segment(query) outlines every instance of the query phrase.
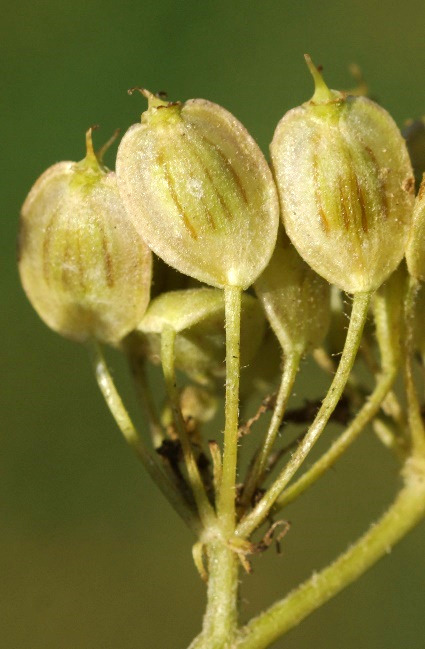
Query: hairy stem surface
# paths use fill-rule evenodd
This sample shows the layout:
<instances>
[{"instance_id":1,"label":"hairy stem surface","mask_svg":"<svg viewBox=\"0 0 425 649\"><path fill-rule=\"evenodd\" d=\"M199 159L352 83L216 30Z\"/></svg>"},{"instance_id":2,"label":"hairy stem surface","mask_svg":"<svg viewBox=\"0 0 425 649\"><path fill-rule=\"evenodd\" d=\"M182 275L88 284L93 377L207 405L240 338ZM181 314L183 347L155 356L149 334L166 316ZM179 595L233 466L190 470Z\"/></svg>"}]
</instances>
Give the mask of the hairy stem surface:
<instances>
[{"instance_id":1,"label":"hairy stem surface","mask_svg":"<svg viewBox=\"0 0 425 649\"><path fill-rule=\"evenodd\" d=\"M233 534L235 526L235 497L237 458L238 438L239 403L240 355L240 338L241 298L242 292L239 287L228 286L224 288L225 306L226 336L226 381L225 404L225 423L222 474L219 488L217 508L219 517L225 534L229 536Z\"/></svg>"},{"instance_id":2,"label":"hairy stem surface","mask_svg":"<svg viewBox=\"0 0 425 649\"><path fill-rule=\"evenodd\" d=\"M401 540L425 515L425 459L413 458L405 464L405 475L406 485L399 493L394 502L385 514L353 545L332 564L320 572L315 574L285 598L248 623L241 631L239 638L234 645L235 649L266 649L273 642L299 623L315 610L326 602L359 577L381 558L385 556L397 542Z\"/></svg>"},{"instance_id":3,"label":"hairy stem surface","mask_svg":"<svg viewBox=\"0 0 425 649\"><path fill-rule=\"evenodd\" d=\"M208 601L203 623L202 633L194 640L189 649L230 649L233 645L237 627L238 564L236 554L225 545L221 540L217 539L207 544L208 570L208 586L207 597Z\"/></svg>"},{"instance_id":4,"label":"hairy stem surface","mask_svg":"<svg viewBox=\"0 0 425 649\"><path fill-rule=\"evenodd\" d=\"M349 326L346 340L338 368L328 392L316 417L302 441L283 470L254 509L239 525L235 533L242 537L248 537L265 519L282 491L303 462L324 429L341 396L347 381L357 353L366 319L371 297L371 293L357 293L354 298Z\"/></svg>"}]
</instances>

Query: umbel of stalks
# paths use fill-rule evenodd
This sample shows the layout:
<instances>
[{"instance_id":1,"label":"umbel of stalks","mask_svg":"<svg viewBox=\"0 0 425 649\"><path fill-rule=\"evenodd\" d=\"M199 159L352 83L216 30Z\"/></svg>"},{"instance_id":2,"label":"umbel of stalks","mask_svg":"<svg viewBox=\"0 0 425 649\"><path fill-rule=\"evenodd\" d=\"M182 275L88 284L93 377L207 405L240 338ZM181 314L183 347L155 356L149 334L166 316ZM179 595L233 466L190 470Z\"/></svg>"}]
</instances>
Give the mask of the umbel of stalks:
<instances>
[{"instance_id":1,"label":"umbel of stalks","mask_svg":"<svg viewBox=\"0 0 425 649\"><path fill-rule=\"evenodd\" d=\"M104 342L115 344L138 324L147 307L150 293L152 254L126 215L118 192L115 174L104 167L93 151L90 128L87 134L87 155L80 163L65 161L53 165L36 182L22 207L19 238L19 267L22 283L30 301L39 315L50 328L67 337L82 342L92 337Z\"/></svg>"},{"instance_id":2,"label":"umbel of stalks","mask_svg":"<svg viewBox=\"0 0 425 649\"><path fill-rule=\"evenodd\" d=\"M231 285L245 289L257 278L269 260L275 244L278 224L278 199L271 172L259 148L240 122L222 107L206 100L196 99L181 103L168 103L143 90L149 101L149 108L142 116L140 124L133 125L122 139L117 156L117 173L120 192L126 208L135 226L155 253L167 263L183 273L218 288Z\"/></svg>"},{"instance_id":3,"label":"umbel of stalks","mask_svg":"<svg viewBox=\"0 0 425 649\"><path fill-rule=\"evenodd\" d=\"M315 81L315 91L311 100L288 112L277 126L271 146L272 161L279 192L283 219L287 233L303 258L320 274L330 282L350 293L374 290L390 275L403 257L414 202L414 178L405 143L396 125L388 113L368 98L331 90L326 86L320 74L306 55L306 59Z\"/></svg>"}]
</instances>

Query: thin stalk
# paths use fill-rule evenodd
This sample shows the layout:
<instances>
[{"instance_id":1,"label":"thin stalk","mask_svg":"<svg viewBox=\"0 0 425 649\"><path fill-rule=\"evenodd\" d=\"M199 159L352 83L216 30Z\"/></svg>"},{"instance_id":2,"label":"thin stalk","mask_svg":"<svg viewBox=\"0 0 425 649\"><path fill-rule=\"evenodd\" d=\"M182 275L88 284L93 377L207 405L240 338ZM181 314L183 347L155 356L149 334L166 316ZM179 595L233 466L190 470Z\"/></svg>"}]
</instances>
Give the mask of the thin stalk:
<instances>
[{"instance_id":1,"label":"thin stalk","mask_svg":"<svg viewBox=\"0 0 425 649\"><path fill-rule=\"evenodd\" d=\"M200 517L204 527L208 527L215 518L214 511L208 499L206 491L196 461L181 411L179 392L177 386L175 370L175 359L174 346L176 334L175 330L170 327L165 327L161 335L161 358L167 393L172 410L175 427L181 444L183 455L187 470L188 476Z\"/></svg>"},{"instance_id":2,"label":"thin stalk","mask_svg":"<svg viewBox=\"0 0 425 649\"><path fill-rule=\"evenodd\" d=\"M376 417L372 423L373 429L375 434L381 443L392 452L397 459L402 463L406 460L408 449L406 444L406 440L401 437L394 429L394 425L382 418Z\"/></svg>"},{"instance_id":3,"label":"thin stalk","mask_svg":"<svg viewBox=\"0 0 425 649\"><path fill-rule=\"evenodd\" d=\"M425 453L425 428L422 418L420 405L413 375L413 319L417 293L419 289L419 281L410 276L405 302L405 362L404 373L405 383L408 405L408 420L412 446L414 452L421 454Z\"/></svg>"},{"instance_id":4,"label":"thin stalk","mask_svg":"<svg viewBox=\"0 0 425 649\"><path fill-rule=\"evenodd\" d=\"M97 342L91 341L88 347L96 378L102 394L113 416L125 439L141 461L150 476L176 511L192 530L199 533L199 522L195 513L191 508L189 504L158 465L155 459L145 445L139 433L135 427L120 397L108 368L100 346Z\"/></svg>"},{"instance_id":5,"label":"thin stalk","mask_svg":"<svg viewBox=\"0 0 425 649\"><path fill-rule=\"evenodd\" d=\"M302 441L281 473L249 515L241 521L236 531L237 535L247 538L265 519L278 497L301 465L324 429L342 394L347 381L357 353L367 315L372 293L359 293L354 296L350 322L344 347L337 370L329 390L316 417Z\"/></svg>"},{"instance_id":6,"label":"thin stalk","mask_svg":"<svg viewBox=\"0 0 425 649\"><path fill-rule=\"evenodd\" d=\"M293 484L280 495L275 504L275 509L280 509L292 502L334 465L337 460L356 439L377 414L395 381L400 363L400 328L401 316L399 305L394 308L394 301L390 293L381 289L381 291L375 294L373 308L376 330L376 335L380 351L381 363L381 372L378 376L376 386L371 394L351 423L324 454Z\"/></svg>"},{"instance_id":7,"label":"thin stalk","mask_svg":"<svg viewBox=\"0 0 425 649\"><path fill-rule=\"evenodd\" d=\"M249 504L257 486L264 474L268 458L271 451L280 427L288 401L291 395L295 379L299 368L300 358L300 354L294 351L293 353L286 356L284 363L283 372L274 410L270 424L262 446L256 457L252 468L248 475L241 502L242 506Z\"/></svg>"},{"instance_id":8,"label":"thin stalk","mask_svg":"<svg viewBox=\"0 0 425 649\"><path fill-rule=\"evenodd\" d=\"M217 508L219 517L225 534L232 535L235 528L235 498L237 459L239 409L240 352L240 334L241 302L242 290L238 287L226 286L224 290L226 333L226 379L225 402L225 423L223 457L222 476L219 490Z\"/></svg>"},{"instance_id":9,"label":"thin stalk","mask_svg":"<svg viewBox=\"0 0 425 649\"><path fill-rule=\"evenodd\" d=\"M164 433L158 417L146 374L144 361L135 357L128 351L128 358L138 396L140 400L148 420L149 428L151 434L152 442L154 448L159 448L164 440Z\"/></svg>"},{"instance_id":10,"label":"thin stalk","mask_svg":"<svg viewBox=\"0 0 425 649\"><path fill-rule=\"evenodd\" d=\"M382 402L393 384L397 375L397 367L388 370L378 377L377 385L367 401L353 420L343 433L338 437L327 451L295 482L284 491L278 498L275 503L274 510L280 509L292 502L306 490L310 486L316 482L325 472L331 468L338 459L345 451L357 438L366 426L375 416L379 412Z\"/></svg>"},{"instance_id":11,"label":"thin stalk","mask_svg":"<svg viewBox=\"0 0 425 649\"><path fill-rule=\"evenodd\" d=\"M358 578L380 559L388 554L394 545L402 539L425 515L425 458L411 458L405 465L405 484L388 510L363 536L333 563L318 573L314 573L311 577L286 597L252 620L241 630L239 638L234 645L234 649L266 649L272 643Z\"/></svg>"}]
</instances>

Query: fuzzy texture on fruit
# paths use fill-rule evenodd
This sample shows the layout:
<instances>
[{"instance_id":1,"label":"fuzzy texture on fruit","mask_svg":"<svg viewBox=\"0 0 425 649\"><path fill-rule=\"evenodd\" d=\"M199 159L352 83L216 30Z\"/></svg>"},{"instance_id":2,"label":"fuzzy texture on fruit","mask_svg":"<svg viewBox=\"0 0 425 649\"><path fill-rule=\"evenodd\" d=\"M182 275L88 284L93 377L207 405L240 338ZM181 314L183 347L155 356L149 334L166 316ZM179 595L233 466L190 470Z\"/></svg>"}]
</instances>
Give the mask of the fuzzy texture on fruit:
<instances>
[{"instance_id":1,"label":"fuzzy texture on fruit","mask_svg":"<svg viewBox=\"0 0 425 649\"><path fill-rule=\"evenodd\" d=\"M395 123L385 110L366 97L350 96L327 88L318 72L314 70L316 90L312 100L288 112L278 124L271 146L272 163L279 192L282 215L286 231L300 254L312 268L330 282L349 293L376 290L398 265L404 254L414 201L414 178L405 142Z\"/></svg>"},{"instance_id":2,"label":"fuzzy texture on fruit","mask_svg":"<svg viewBox=\"0 0 425 649\"><path fill-rule=\"evenodd\" d=\"M218 288L228 285L246 288L252 284L269 261L275 244L279 219L278 198L272 175L263 155L255 142L239 121L225 109L209 101L196 99L180 104L162 102L148 93L150 107L142 116L142 122L131 127L124 136L117 154L117 172L119 189L126 208L135 226L153 251L167 263L183 273Z\"/></svg>"},{"instance_id":3,"label":"fuzzy texture on fruit","mask_svg":"<svg viewBox=\"0 0 425 649\"><path fill-rule=\"evenodd\" d=\"M66 337L82 342L93 337L100 341L115 344L136 326L143 316L149 301L151 277L152 254L126 215L118 192L115 174L101 165L93 153L89 153L82 162L60 162L49 168L37 181L31 190L22 208L19 239L19 267L22 283L29 299L38 314L49 327Z\"/></svg>"}]
</instances>

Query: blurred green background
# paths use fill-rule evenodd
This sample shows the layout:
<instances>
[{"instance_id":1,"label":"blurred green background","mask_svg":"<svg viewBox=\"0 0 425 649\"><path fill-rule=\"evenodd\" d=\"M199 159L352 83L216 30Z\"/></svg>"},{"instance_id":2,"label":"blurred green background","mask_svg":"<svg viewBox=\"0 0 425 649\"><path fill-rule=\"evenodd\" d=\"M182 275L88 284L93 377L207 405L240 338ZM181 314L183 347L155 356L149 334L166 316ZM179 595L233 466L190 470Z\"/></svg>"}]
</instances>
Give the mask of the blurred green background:
<instances>
[{"instance_id":1,"label":"blurred green background","mask_svg":"<svg viewBox=\"0 0 425 649\"><path fill-rule=\"evenodd\" d=\"M362 67L372 92L399 122L425 113L424 52L425 3L421 0L400 2L371 0L318 2L275 0L202 2L81 0L23 0L14 4L3 1L1 9L1 101L2 149L1 285L0 502L0 647L7 649L184 649L199 629L204 602L204 588L193 567L190 554L191 536L151 484L122 440L99 395L84 350L48 331L32 310L21 290L15 265L15 243L19 208L32 184L45 168L62 159L78 160L84 156L84 131L95 122L102 125L95 142L102 143L118 125L124 130L138 118L145 105L141 96L127 96L126 89L135 85L168 92L171 99L208 98L225 106L241 119L266 152L276 124L285 111L310 97L313 86L301 56L308 51L323 66L331 87L352 87L347 65L354 61ZM369 434L365 436L325 480L287 513L293 525L279 558L272 550L255 561L254 575L244 579L242 610L246 619L345 548L385 506L397 486L397 468ZM423 649L425 632L425 528L423 524L374 570L275 645L289 649L358 649ZM128 381L118 358L117 378L132 402ZM308 390L315 391L307 375Z\"/></svg>"}]
</instances>

